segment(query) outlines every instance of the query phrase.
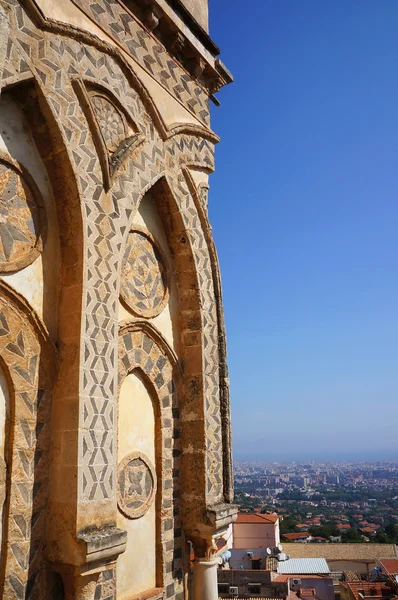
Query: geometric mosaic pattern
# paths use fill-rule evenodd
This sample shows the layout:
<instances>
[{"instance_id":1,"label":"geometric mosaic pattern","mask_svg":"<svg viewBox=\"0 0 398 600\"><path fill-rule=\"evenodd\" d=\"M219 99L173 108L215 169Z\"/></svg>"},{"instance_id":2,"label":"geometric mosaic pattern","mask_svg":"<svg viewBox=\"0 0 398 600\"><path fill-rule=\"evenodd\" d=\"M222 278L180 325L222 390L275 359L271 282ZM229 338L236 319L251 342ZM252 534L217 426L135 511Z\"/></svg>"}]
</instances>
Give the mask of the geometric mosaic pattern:
<instances>
[{"instance_id":1,"label":"geometric mosaic pattern","mask_svg":"<svg viewBox=\"0 0 398 600\"><path fill-rule=\"evenodd\" d=\"M13 402L15 414L15 422L13 436L11 484L9 491L9 517L3 537L7 539L5 554L5 584L3 597L12 600L25 600L25 598L44 598L45 581L43 567L45 540L45 516L48 487L50 398L51 386L51 355L35 325L33 318L29 316L30 308L23 309L17 308L20 302L4 283L0 283L0 354L8 371L14 389Z\"/></svg>"},{"instance_id":2,"label":"geometric mosaic pattern","mask_svg":"<svg viewBox=\"0 0 398 600\"><path fill-rule=\"evenodd\" d=\"M118 467L117 478L118 490L117 488L119 510L128 518L133 519L143 516L149 509L155 497L156 491L156 475L155 468L148 457L141 452L132 452L123 458Z\"/></svg>"},{"instance_id":3,"label":"geometric mosaic pattern","mask_svg":"<svg viewBox=\"0 0 398 600\"><path fill-rule=\"evenodd\" d=\"M121 266L133 215L144 193L162 176L166 177L184 224L186 242L192 253L199 291L203 388L201 400L205 412L206 478L208 505L223 501L222 460L223 455L218 354L219 327L210 255L193 198L181 171L182 167L191 166L211 171L214 165L213 143L196 135L178 134L163 141L125 70L114 57L66 36L37 29L25 12L19 0L6 0L12 9L10 15L12 34L9 39L3 77L5 84L33 76L41 89L60 131L76 175L84 221L84 284L80 376L80 445L82 464L78 474L79 503L114 499L116 487L116 413L117 383L115 366L118 350L117 313ZM166 598L182 599L182 541L179 487L179 464L181 452L179 436L179 408L173 386L170 361L151 336L141 331L124 331L120 347L120 377L138 366L153 383L164 420L163 455L171 462L164 479L157 485L162 486L165 515L162 526ZM99 25L110 31L143 68L202 122L209 124L208 96L116 0L75 0ZM38 589L40 579L35 561L42 549L35 532L42 531L44 495L40 477L32 487L32 453L27 452L37 440L46 438L47 422L38 418L39 427L35 429L29 418L18 422L19 431L30 442L15 459L21 466L21 478L13 482L11 502L17 493L21 495L10 522L20 540L7 548L7 598L23 598L26 591ZM97 150L89 131L87 120L72 85L73 78L93 81L110 90L146 141L132 152L117 174L110 194L105 194ZM22 327L12 328L5 310L5 322L0 318L0 330L12 330L15 366L14 374L24 386L19 405L34 416L40 406L49 406L43 386L34 383L34 348ZM122 131L121 122L105 107L95 107L107 151L112 153ZM112 598L114 586L112 570L102 573L96 598ZM32 569L26 569L28 539L35 540L28 556ZM29 515L24 508L33 504L36 512ZM5 360L12 363L10 346ZM152 292L146 302L154 302Z\"/></svg>"},{"instance_id":4,"label":"geometric mosaic pattern","mask_svg":"<svg viewBox=\"0 0 398 600\"><path fill-rule=\"evenodd\" d=\"M101 500L114 497L115 489L114 372L113 367L117 334L118 273L131 217L144 193L162 174L166 173L185 225L188 243L191 247L198 279L201 307L203 362L203 387L206 425L207 497L209 505L223 501L222 459L222 440L219 396L218 325L210 258L194 202L185 181L176 175L182 166L191 165L209 170L214 168L213 144L206 139L181 133L164 141L160 138L137 93L133 90L115 59L90 46L83 46L71 38L39 32L16 0L8 0L13 4L12 19L13 36L8 46L3 78L23 76L29 71L46 90L46 98L55 115L67 146L73 149L70 156L74 166L85 212L86 246L85 294L83 319L84 359L81 368L81 401L84 407L81 427L83 462L79 480L79 501ZM143 134L146 140L136 153L130 155L112 188L113 210L104 207L102 177L95 147L87 133L87 121L68 77L94 78L109 88ZM67 61L69 73L59 66Z\"/></svg>"},{"instance_id":5,"label":"geometric mosaic pattern","mask_svg":"<svg viewBox=\"0 0 398 600\"><path fill-rule=\"evenodd\" d=\"M173 372L175 368L168 355L164 341L164 348L151 336L151 329L142 330L139 325L130 324L121 328L119 335L119 389L127 375L138 368L151 383L155 391L154 395L158 405L155 414L160 414L161 431L162 480L157 482L161 490L161 507L156 507L162 514L157 543L161 545L163 584L167 598L177 598L183 593L182 570L182 540L179 473L180 467L181 441L178 433L180 425L179 405L173 381ZM143 475L145 479L145 485L156 481L154 468L143 454L137 453L132 459L141 458L146 464L146 469L139 468L138 487L143 487ZM128 455L121 463L129 464L130 460ZM153 475L147 480L148 469ZM155 493L147 487L146 493ZM133 477L134 486L137 480ZM149 505L144 506L145 511Z\"/></svg>"},{"instance_id":6,"label":"geometric mosaic pattern","mask_svg":"<svg viewBox=\"0 0 398 600\"><path fill-rule=\"evenodd\" d=\"M38 253L36 246L39 239L39 212L33 195L27 183L14 166L0 159L0 271L16 270L25 266L34 260Z\"/></svg>"},{"instance_id":7,"label":"geometric mosaic pattern","mask_svg":"<svg viewBox=\"0 0 398 600\"><path fill-rule=\"evenodd\" d=\"M187 243L192 250L200 295L200 318L202 335L203 391L202 402L205 409L206 477L208 505L223 501L222 460L223 453L220 408L218 350L219 327L209 251L191 193L181 173L181 168L190 165L208 170L213 170L213 143L198 136L180 134L163 141L146 111L139 95L131 86L131 81L115 59L92 46L85 46L72 38L38 30L25 13L19 0L7 0L11 8L11 32L2 79L11 83L32 75L44 92L45 100L57 123L75 170L84 218L84 297L83 301L80 400L81 404L79 445L82 451L82 466L79 470L79 502L102 501L114 498L116 487L115 399L117 392L114 366L117 354L117 310L119 294L119 274L132 216L143 194L162 176L166 176L185 226ZM87 121L71 83L73 77L89 78L110 89L145 138L145 143L129 156L114 183L111 194L105 195L96 148L88 131ZM129 45L129 51L146 70L204 123L208 123L208 110L206 94L161 48L157 50L153 39L143 30L136 31L136 24L122 7L111 1L104 3L80 1L97 21L106 19L106 27L123 23L127 33L112 31ZM178 501L166 495L170 504L177 511L175 516L163 519L166 528L164 532L170 547L165 553L166 592L167 598L183 598L181 556L182 540ZM22 567L15 567L13 575L8 578L9 598L20 597L25 593L27 583ZM26 551L9 548L11 562L24 564ZM154 366L151 380L155 381L159 374L160 366ZM172 489L178 490L177 475ZM37 521L25 521L28 528ZM30 556L35 557L35 545ZM159 376L159 390L163 387ZM182 451L175 445L175 453Z\"/></svg>"},{"instance_id":8,"label":"geometric mosaic pattern","mask_svg":"<svg viewBox=\"0 0 398 600\"><path fill-rule=\"evenodd\" d=\"M143 69L149 73L157 82L170 92L191 112L205 124L209 125L209 102L207 94L168 53L162 45L140 26L127 10L116 0L74 0L87 15L102 28L106 30L123 49L137 61Z\"/></svg>"},{"instance_id":9,"label":"geometric mosaic pattern","mask_svg":"<svg viewBox=\"0 0 398 600\"><path fill-rule=\"evenodd\" d=\"M121 296L123 300L133 312L139 316L150 318L159 314L163 309L168 299L167 289L166 268L159 250L148 232L134 230L129 232L125 249L121 277Z\"/></svg>"}]
</instances>

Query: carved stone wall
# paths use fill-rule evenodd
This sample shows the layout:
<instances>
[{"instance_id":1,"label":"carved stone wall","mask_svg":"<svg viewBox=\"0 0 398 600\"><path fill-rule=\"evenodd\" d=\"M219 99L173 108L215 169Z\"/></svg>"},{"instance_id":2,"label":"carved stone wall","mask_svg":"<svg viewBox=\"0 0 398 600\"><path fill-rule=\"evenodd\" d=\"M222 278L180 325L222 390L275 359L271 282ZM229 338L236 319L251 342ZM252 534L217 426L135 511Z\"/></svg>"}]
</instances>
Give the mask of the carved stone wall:
<instances>
[{"instance_id":1,"label":"carved stone wall","mask_svg":"<svg viewBox=\"0 0 398 600\"><path fill-rule=\"evenodd\" d=\"M202 539L205 549L233 517L227 373L225 359L225 341L217 261L207 218L207 175L213 170L215 134L209 129L209 81L195 79L143 23L119 0L88 2L66 0L58 10L42 0L1 0L6 18L7 44L0 87L15 98L30 123L30 133L46 166L56 208L61 253L58 320L52 339L59 352L59 374L54 383L51 351L40 363L44 338L23 326L9 302L10 289L0 287L0 316L5 346L0 352L15 392L18 383L26 417L10 445L25 493L27 512L37 505L38 520L48 503L46 537L35 545L36 534L26 526L23 541L7 545L4 582L10 598L24 598L37 585L37 597L44 599L49 579L41 576L45 571L61 573L67 598L89 598L92 589L96 598L115 598L115 562L125 545L125 533L115 527L118 501L125 512L138 510L119 482L135 479L149 495L160 493L162 507L157 545L160 591L168 598L183 599L189 565L185 541ZM47 218L34 184L13 157L0 157L0 271L21 270L38 257L46 241ZM153 387L159 406L162 455L160 476L153 477L153 467L142 457L132 457L117 471L117 399L121 379L138 367ZM154 237L134 225L134 216L146 191L153 189L172 257L172 274ZM170 276L175 279L179 309L179 355L175 355L151 321L164 309L169 297ZM119 295L131 314L131 322L118 331ZM50 427L48 412L37 427L39 399L49 411L51 391L55 407ZM11 483L8 523L17 516ZM192 169L203 174L200 186L190 174ZM59 580L53 578L50 588L61 594ZM28 440L23 459L18 441ZM206 69L214 77L214 60ZM45 331L38 319L36 331ZM131 498L140 496L134 488Z\"/></svg>"}]
</instances>

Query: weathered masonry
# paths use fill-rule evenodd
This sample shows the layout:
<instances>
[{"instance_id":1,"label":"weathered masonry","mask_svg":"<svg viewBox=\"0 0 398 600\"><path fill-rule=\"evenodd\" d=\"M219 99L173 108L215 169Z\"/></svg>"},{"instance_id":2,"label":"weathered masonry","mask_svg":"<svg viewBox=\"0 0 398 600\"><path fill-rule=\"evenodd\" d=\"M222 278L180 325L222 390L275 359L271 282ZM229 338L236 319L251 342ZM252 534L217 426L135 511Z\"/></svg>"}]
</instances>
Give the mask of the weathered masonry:
<instances>
[{"instance_id":1,"label":"weathered masonry","mask_svg":"<svg viewBox=\"0 0 398 600\"><path fill-rule=\"evenodd\" d=\"M209 102L218 89L232 80L207 32L207 0L0 0L0 511L0 596L5 600L126 600L156 598L211 600L217 597L215 542L234 518L229 411L229 394L219 270L207 214L208 175L213 171L214 146L218 139L209 126Z\"/></svg>"}]
</instances>

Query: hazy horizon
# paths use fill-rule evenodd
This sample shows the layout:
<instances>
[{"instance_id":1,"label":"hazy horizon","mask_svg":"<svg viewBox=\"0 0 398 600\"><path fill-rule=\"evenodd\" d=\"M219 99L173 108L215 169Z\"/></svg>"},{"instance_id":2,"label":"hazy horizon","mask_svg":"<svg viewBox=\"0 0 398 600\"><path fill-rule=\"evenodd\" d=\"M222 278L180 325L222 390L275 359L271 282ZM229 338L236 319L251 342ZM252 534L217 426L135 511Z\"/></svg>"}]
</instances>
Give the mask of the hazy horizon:
<instances>
[{"instance_id":1,"label":"hazy horizon","mask_svg":"<svg viewBox=\"0 0 398 600\"><path fill-rule=\"evenodd\" d=\"M340 463L348 462L359 463L363 462L370 463L393 462L398 462L398 453L390 456L383 454L378 455L374 453L372 453L367 456L363 453L358 453L358 455L344 456L336 454L337 455L327 455L327 454L315 457L305 454L301 456L295 456L279 454L261 456L241 453L243 454L233 453L233 461L236 462L242 461L243 462L294 463L294 462L301 463L305 462L317 464L318 463L328 462L335 463L342 462Z\"/></svg>"}]
</instances>

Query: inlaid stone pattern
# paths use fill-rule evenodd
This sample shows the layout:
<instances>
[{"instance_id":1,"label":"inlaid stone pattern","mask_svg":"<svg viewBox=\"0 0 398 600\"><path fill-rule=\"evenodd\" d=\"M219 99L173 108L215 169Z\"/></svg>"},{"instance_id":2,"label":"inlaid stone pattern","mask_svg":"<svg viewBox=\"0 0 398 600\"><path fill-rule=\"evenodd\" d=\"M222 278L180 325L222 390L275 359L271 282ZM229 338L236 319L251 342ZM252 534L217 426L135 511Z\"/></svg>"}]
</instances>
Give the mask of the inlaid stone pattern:
<instances>
[{"instance_id":1,"label":"inlaid stone pattern","mask_svg":"<svg viewBox=\"0 0 398 600\"><path fill-rule=\"evenodd\" d=\"M156 477L155 470L149 458L143 452L134 452L127 455L120 463L118 469L118 505L121 512L127 517L133 519L143 516L149 509L154 499L156 491Z\"/></svg>"},{"instance_id":2,"label":"inlaid stone pattern","mask_svg":"<svg viewBox=\"0 0 398 600\"><path fill-rule=\"evenodd\" d=\"M173 95L191 112L205 124L209 125L210 117L208 93L194 80L190 76L156 39L138 23L119 0L74 0L85 13L100 27L109 33L125 51L133 57L149 75Z\"/></svg>"},{"instance_id":3,"label":"inlaid stone pattern","mask_svg":"<svg viewBox=\"0 0 398 600\"><path fill-rule=\"evenodd\" d=\"M110 101L102 95L98 94L91 94L91 100L96 118L98 122L106 146L109 152L112 153L116 151L121 142L125 140L129 134L127 125L122 115Z\"/></svg>"},{"instance_id":4,"label":"inlaid stone pattern","mask_svg":"<svg viewBox=\"0 0 398 600\"><path fill-rule=\"evenodd\" d=\"M39 212L32 192L28 185L16 168L4 161L0 161L0 272L17 270L32 262L37 255L37 246L39 239Z\"/></svg>"},{"instance_id":5,"label":"inlaid stone pattern","mask_svg":"<svg viewBox=\"0 0 398 600\"><path fill-rule=\"evenodd\" d=\"M155 316L163 310L168 298L168 289L165 262L151 235L143 231L134 230L130 232L127 241L122 270L121 291L121 298L136 315L150 318Z\"/></svg>"},{"instance_id":6,"label":"inlaid stone pattern","mask_svg":"<svg viewBox=\"0 0 398 600\"><path fill-rule=\"evenodd\" d=\"M95 48L86 46L83 51L79 42L64 36L51 35L51 40L42 56L43 35L39 32L17 0L12 0L12 12L15 25L8 48L3 74L3 82L12 84L31 73L46 91L48 102L57 115L60 129L73 150L74 166L84 193L87 254L87 271L85 276L86 296L84 318L84 339L85 357L83 367L84 426L82 430L83 467L79 475L79 499L84 502L112 498L113 492L115 448L114 429L114 370L108 366L113 362L116 321L119 235L123 232L145 189L159 178L159 174L167 171L189 236L188 240L192 248L203 301L203 345L207 349L204 361L204 380L206 415L206 441L210 460L207 469L207 494L210 503L216 503L222 497L221 422L219 411L218 356L215 352L218 330L208 252L192 198L186 185L175 176L180 164L196 165L211 171L214 167L213 145L209 140L183 134L175 136L163 142L156 133L136 91L132 89L118 65ZM72 89L58 73L67 57L70 76L92 77L109 85L117 98L126 108L148 141L138 156L132 156L124 171L120 171L112 197L114 209L110 211L104 209L101 170L95 159L96 151L87 134L87 121ZM104 365L100 376L96 371L99 364ZM95 429L95 423L104 423L105 427ZM37 57L36 64L31 61L31 56ZM99 236L106 241L98 243Z\"/></svg>"},{"instance_id":7,"label":"inlaid stone pattern","mask_svg":"<svg viewBox=\"0 0 398 600\"><path fill-rule=\"evenodd\" d=\"M10 465L10 473L8 518L5 531L6 541L3 549L4 587L2 598L17 600L44 598L44 588L45 584L43 566L44 561L46 505L48 488L50 399L51 379L50 375L52 367L50 356L42 345L41 338L32 322L28 306L21 310L18 304L22 304L19 298L14 299L6 284L0 284L0 356L8 372L13 392L14 416L12 458Z\"/></svg>"}]
</instances>

